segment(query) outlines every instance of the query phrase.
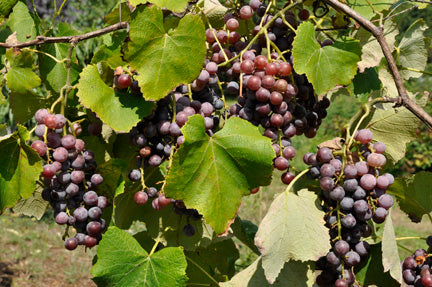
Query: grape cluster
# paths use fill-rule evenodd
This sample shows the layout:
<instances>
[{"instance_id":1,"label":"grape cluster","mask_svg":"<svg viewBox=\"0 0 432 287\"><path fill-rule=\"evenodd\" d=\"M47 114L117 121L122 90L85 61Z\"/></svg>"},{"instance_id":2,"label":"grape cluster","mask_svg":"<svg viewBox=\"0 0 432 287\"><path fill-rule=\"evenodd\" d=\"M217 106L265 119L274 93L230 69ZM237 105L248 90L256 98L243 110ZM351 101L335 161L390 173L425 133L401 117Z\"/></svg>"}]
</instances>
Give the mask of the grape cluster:
<instances>
[{"instance_id":1,"label":"grape cluster","mask_svg":"<svg viewBox=\"0 0 432 287\"><path fill-rule=\"evenodd\" d=\"M406 257L402 263L402 272L403 278L406 284L410 287L432 287L432 272L431 268L432 264L432 256L430 252L432 247L432 236L429 236L426 240L426 242L429 247L429 252L423 249L418 249L414 252L412 256Z\"/></svg>"},{"instance_id":2,"label":"grape cluster","mask_svg":"<svg viewBox=\"0 0 432 287\"><path fill-rule=\"evenodd\" d=\"M284 172L281 177L282 183L289 184L295 176L289 170L289 160L295 156L295 149L291 145L291 137L304 134L308 139L315 136L323 118L327 115L326 111L330 103L327 97L318 102L312 86L304 75L298 75L293 70L292 63L293 59L288 50L292 48L292 43L295 35L291 29L297 26L297 17L291 12L287 12L284 18L273 19L273 16L267 13L267 6L259 1L254 0L233 13L229 12L225 16L225 29L217 30L210 28L206 30L206 40L211 48L203 71L200 75L221 80L227 94L237 96L238 101L230 107L229 112L230 117L239 117L250 122L256 126L262 125L264 131L264 135L272 139L275 152L274 167L279 170ZM237 31L241 25L239 21L254 19L256 24L253 30L253 35L257 35L264 25L270 23L266 31L258 37L258 41L254 43L249 42L246 35L240 35ZM305 20L309 17L307 10L301 10L298 16L300 20ZM201 87L198 79L191 85L197 89ZM267 48L267 56L261 54L263 48Z\"/></svg>"},{"instance_id":3,"label":"grape cluster","mask_svg":"<svg viewBox=\"0 0 432 287\"><path fill-rule=\"evenodd\" d=\"M77 231L76 235L65 240L65 248L73 251L79 244L90 248L98 244L106 227L105 220L101 218L102 210L108 206L107 197L97 195L96 189L103 181L102 175L94 173L97 166L94 153L89 150L85 150L85 144L83 140L75 138L73 134L61 135L66 124L66 118L60 114L51 114L47 109L40 109L34 114L38 124L35 129L35 133L40 139L33 142L31 146L45 161L42 174L45 187L42 192L43 199L49 202L54 210L55 222L60 225L74 226ZM75 123L72 127L74 135L81 133L80 125Z\"/></svg>"},{"instance_id":4,"label":"grape cluster","mask_svg":"<svg viewBox=\"0 0 432 287\"><path fill-rule=\"evenodd\" d=\"M317 278L317 285L322 286L335 286L339 287L352 286L355 280L355 275L350 271L369 255L369 246L367 242L360 240L370 236L372 231L367 222L372 219L375 223L383 223L387 215L387 210L393 206L393 198L386 193L386 189L394 182L394 177L388 173L380 175L380 170L386 163L386 159L383 153L387 147L381 142L372 143L372 132L367 129L361 129L354 136L355 142L347 153L347 158L345 162L328 147L320 147L316 153L308 153L304 155L304 162L312 167L307 174L310 178L319 180L326 213L326 225L330 230L330 235L332 239L332 248L328 254L317 262L317 268L324 271Z\"/></svg>"}]
</instances>

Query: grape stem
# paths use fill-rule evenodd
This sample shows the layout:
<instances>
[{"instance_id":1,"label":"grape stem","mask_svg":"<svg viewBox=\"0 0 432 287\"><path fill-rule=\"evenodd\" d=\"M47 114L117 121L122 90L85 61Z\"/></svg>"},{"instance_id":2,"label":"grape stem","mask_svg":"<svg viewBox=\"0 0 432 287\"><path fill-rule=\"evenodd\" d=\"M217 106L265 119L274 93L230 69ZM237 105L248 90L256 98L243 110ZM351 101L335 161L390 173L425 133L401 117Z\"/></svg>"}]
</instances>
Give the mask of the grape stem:
<instances>
[{"instance_id":1,"label":"grape stem","mask_svg":"<svg viewBox=\"0 0 432 287\"><path fill-rule=\"evenodd\" d=\"M196 267L204 274L214 283L217 285L215 286L220 286L218 281L215 279L205 270L196 262L189 257L185 255L186 259Z\"/></svg>"},{"instance_id":2,"label":"grape stem","mask_svg":"<svg viewBox=\"0 0 432 287\"><path fill-rule=\"evenodd\" d=\"M222 85L222 84L218 76L216 74L217 83L221 93L221 98L223 102L224 106L224 116L225 122L227 121L228 111L227 113L228 106L227 106Z\"/></svg>"},{"instance_id":3,"label":"grape stem","mask_svg":"<svg viewBox=\"0 0 432 287\"><path fill-rule=\"evenodd\" d=\"M394 239L397 241L408 240L425 240L428 238L422 237L399 237Z\"/></svg>"},{"instance_id":4,"label":"grape stem","mask_svg":"<svg viewBox=\"0 0 432 287\"><path fill-rule=\"evenodd\" d=\"M296 176L290 183L287 187L285 191L287 193L291 190L297 180L299 179L311 169L309 168L307 169L306 169L301 172L297 175Z\"/></svg>"}]
</instances>

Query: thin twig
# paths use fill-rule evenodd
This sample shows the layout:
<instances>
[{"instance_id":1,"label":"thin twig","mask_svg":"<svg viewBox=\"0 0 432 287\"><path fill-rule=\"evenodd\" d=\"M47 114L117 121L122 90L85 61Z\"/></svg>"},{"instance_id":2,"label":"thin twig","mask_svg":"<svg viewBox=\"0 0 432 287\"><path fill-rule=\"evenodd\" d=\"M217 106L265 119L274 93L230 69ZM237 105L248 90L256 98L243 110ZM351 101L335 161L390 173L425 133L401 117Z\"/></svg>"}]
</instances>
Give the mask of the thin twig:
<instances>
[{"instance_id":1,"label":"thin twig","mask_svg":"<svg viewBox=\"0 0 432 287\"><path fill-rule=\"evenodd\" d=\"M323 0L335 9L344 13L355 20L375 37L380 45L384 55L388 63L389 68L392 74L399 96L397 105L401 105L405 107L431 128L432 128L432 117L428 114L410 98L407 91L404 86L402 77L401 77L391 50L385 38L384 34L383 27L378 27L345 4L342 3L337 0Z\"/></svg>"},{"instance_id":2,"label":"thin twig","mask_svg":"<svg viewBox=\"0 0 432 287\"><path fill-rule=\"evenodd\" d=\"M81 41L96 37L115 31L127 28L129 22L122 22L104 28L99 30L93 31L85 34L72 36L51 37L41 36L37 36L36 39L27 42L19 43L0 43L0 47L7 48L19 48L51 43L77 43Z\"/></svg>"}]
</instances>

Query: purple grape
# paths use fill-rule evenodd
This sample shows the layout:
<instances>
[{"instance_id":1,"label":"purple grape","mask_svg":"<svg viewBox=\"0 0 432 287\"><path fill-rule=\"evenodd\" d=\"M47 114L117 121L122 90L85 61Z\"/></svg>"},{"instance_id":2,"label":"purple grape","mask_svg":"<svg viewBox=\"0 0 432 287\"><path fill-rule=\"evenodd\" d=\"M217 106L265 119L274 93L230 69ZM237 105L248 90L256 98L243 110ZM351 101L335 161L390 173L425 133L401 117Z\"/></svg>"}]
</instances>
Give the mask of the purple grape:
<instances>
[{"instance_id":1,"label":"purple grape","mask_svg":"<svg viewBox=\"0 0 432 287\"><path fill-rule=\"evenodd\" d=\"M60 225L63 225L67 223L68 221L69 216L64 212L59 212L55 217L55 222Z\"/></svg>"},{"instance_id":2,"label":"purple grape","mask_svg":"<svg viewBox=\"0 0 432 287\"><path fill-rule=\"evenodd\" d=\"M91 181L92 185L96 186L102 183L103 181L103 177L99 174L93 174L91 177Z\"/></svg>"},{"instance_id":3,"label":"purple grape","mask_svg":"<svg viewBox=\"0 0 432 287\"><path fill-rule=\"evenodd\" d=\"M383 208L387 210L392 207L394 202L393 198L390 195L386 194L382 194L378 199L378 205Z\"/></svg>"},{"instance_id":4,"label":"purple grape","mask_svg":"<svg viewBox=\"0 0 432 287\"><path fill-rule=\"evenodd\" d=\"M338 159L331 159L329 163L334 167L335 171L336 172L340 172L342 169L342 161Z\"/></svg>"},{"instance_id":5,"label":"purple grape","mask_svg":"<svg viewBox=\"0 0 432 287\"><path fill-rule=\"evenodd\" d=\"M160 165L162 161L161 157L158 155L152 155L149 159L148 163L150 164L148 165L154 166L156 167ZM140 175L141 177L141 174Z\"/></svg>"},{"instance_id":6,"label":"purple grape","mask_svg":"<svg viewBox=\"0 0 432 287\"><path fill-rule=\"evenodd\" d=\"M274 165L277 169L282 171L288 169L289 165L289 161L285 158L280 156L276 158L274 162Z\"/></svg>"},{"instance_id":7,"label":"purple grape","mask_svg":"<svg viewBox=\"0 0 432 287\"><path fill-rule=\"evenodd\" d=\"M78 222L85 222L87 220L88 216L88 211L84 207L80 207L76 209L75 210L73 213L74 218L75 217Z\"/></svg>"},{"instance_id":8,"label":"purple grape","mask_svg":"<svg viewBox=\"0 0 432 287\"><path fill-rule=\"evenodd\" d=\"M373 144L373 149L374 149L376 153L384 153L386 149L386 145L382 142L375 142L377 143Z\"/></svg>"},{"instance_id":9,"label":"purple grape","mask_svg":"<svg viewBox=\"0 0 432 287\"><path fill-rule=\"evenodd\" d=\"M369 207L369 206L367 202L365 200L361 199L356 201L355 201L353 206L355 214L358 215L362 215L366 214L367 211L368 213Z\"/></svg>"},{"instance_id":10,"label":"purple grape","mask_svg":"<svg viewBox=\"0 0 432 287\"><path fill-rule=\"evenodd\" d=\"M355 162L355 166L357 170L357 175L360 176L361 176L368 173L369 171L369 167L368 165L365 161Z\"/></svg>"},{"instance_id":11,"label":"purple grape","mask_svg":"<svg viewBox=\"0 0 432 287\"><path fill-rule=\"evenodd\" d=\"M367 162L370 166L375 167L383 167L386 163L386 159L384 155L377 153L371 153L367 158Z\"/></svg>"},{"instance_id":12,"label":"purple grape","mask_svg":"<svg viewBox=\"0 0 432 287\"><path fill-rule=\"evenodd\" d=\"M344 174L346 178L356 178L357 176L357 170L355 166L351 164L347 165L346 165L344 169Z\"/></svg>"},{"instance_id":13,"label":"purple grape","mask_svg":"<svg viewBox=\"0 0 432 287\"><path fill-rule=\"evenodd\" d=\"M337 201L341 201L345 196L345 192L343 188L339 186L338 186L329 192L329 195L330 199Z\"/></svg>"},{"instance_id":14,"label":"purple grape","mask_svg":"<svg viewBox=\"0 0 432 287\"><path fill-rule=\"evenodd\" d=\"M83 199L86 205L91 206L97 205L98 201L98 196L96 192L94 191L86 191L88 192L84 193Z\"/></svg>"},{"instance_id":15,"label":"purple grape","mask_svg":"<svg viewBox=\"0 0 432 287\"><path fill-rule=\"evenodd\" d=\"M97 206L90 208L88 211L88 217L92 220L96 220L100 218L102 214L102 210L98 207Z\"/></svg>"},{"instance_id":16,"label":"purple grape","mask_svg":"<svg viewBox=\"0 0 432 287\"><path fill-rule=\"evenodd\" d=\"M358 183L356 179L346 179L343 184L344 189L349 192L353 192L357 189L358 185Z\"/></svg>"},{"instance_id":17,"label":"purple grape","mask_svg":"<svg viewBox=\"0 0 432 287\"><path fill-rule=\"evenodd\" d=\"M104 196L100 196L99 195L98 200L97 206L101 209L105 209L108 205L108 201L106 197Z\"/></svg>"},{"instance_id":18,"label":"purple grape","mask_svg":"<svg viewBox=\"0 0 432 287\"><path fill-rule=\"evenodd\" d=\"M369 143L372 139L372 132L368 129L361 129L360 131L359 129L355 135L355 139L359 141L363 144Z\"/></svg>"},{"instance_id":19,"label":"purple grape","mask_svg":"<svg viewBox=\"0 0 432 287\"><path fill-rule=\"evenodd\" d=\"M317 158L320 162L324 163L329 162L332 158L332 152L329 148L325 147L318 149L317 154Z\"/></svg>"},{"instance_id":20,"label":"purple grape","mask_svg":"<svg viewBox=\"0 0 432 287\"><path fill-rule=\"evenodd\" d=\"M368 256L370 249L370 247L368 243L364 241L361 241L355 245L355 250L361 257L365 257Z\"/></svg>"},{"instance_id":21,"label":"purple grape","mask_svg":"<svg viewBox=\"0 0 432 287\"><path fill-rule=\"evenodd\" d=\"M330 164L323 164L320 169L321 175L324 177L333 177L333 176L335 173L335 168Z\"/></svg>"},{"instance_id":22,"label":"purple grape","mask_svg":"<svg viewBox=\"0 0 432 287\"><path fill-rule=\"evenodd\" d=\"M71 181L76 184L77 184L81 183L84 179L85 176L83 171L79 170L75 170L71 172Z\"/></svg>"},{"instance_id":23,"label":"purple grape","mask_svg":"<svg viewBox=\"0 0 432 287\"><path fill-rule=\"evenodd\" d=\"M376 185L376 179L373 175L369 174L364 174L360 179L360 183L361 187L365 189L366 190L372 190Z\"/></svg>"},{"instance_id":24,"label":"purple grape","mask_svg":"<svg viewBox=\"0 0 432 287\"><path fill-rule=\"evenodd\" d=\"M353 251L349 251L345 256L345 261L348 266L348 267L355 266L359 264L361 260L360 256L357 252Z\"/></svg>"},{"instance_id":25,"label":"purple grape","mask_svg":"<svg viewBox=\"0 0 432 287\"><path fill-rule=\"evenodd\" d=\"M320 180L320 185L321 189L328 191L332 190L333 189L335 184L333 179L329 177L322 177Z\"/></svg>"},{"instance_id":26,"label":"purple grape","mask_svg":"<svg viewBox=\"0 0 432 287\"><path fill-rule=\"evenodd\" d=\"M342 226L349 229L353 228L356 224L356 220L354 216L352 214L348 214L341 219Z\"/></svg>"},{"instance_id":27,"label":"purple grape","mask_svg":"<svg viewBox=\"0 0 432 287\"><path fill-rule=\"evenodd\" d=\"M129 178L130 180L135 182L140 180L141 178L141 174L140 170L136 169L132 169L134 170L131 170L129 174Z\"/></svg>"},{"instance_id":28,"label":"purple grape","mask_svg":"<svg viewBox=\"0 0 432 287\"><path fill-rule=\"evenodd\" d=\"M76 249L78 245L78 240L76 238L72 237L73 238L67 238L65 241L65 247L66 249L71 251L72 250Z\"/></svg>"},{"instance_id":29,"label":"purple grape","mask_svg":"<svg viewBox=\"0 0 432 287\"><path fill-rule=\"evenodd\" d=\"M378 207L373 214L373 221L377 223L382 223L384 222L387 215L387 210L381 207Z\"/></svg>"},{"instance_id":30,"label":"purple grape","mask_svg":"<svg viewBox=\"0 0 432 287\"><path fill-rule=\"evenodd\" d=\"M348 243L346 241L342 240L338 240L335 244L333 248L335 254L340 257L345 255L350 249L350 247Z\"/></svg>"},{"instance_id":31,"label":"purple grape","mask_svg":"<svg viewBox=\"0 0 432 287\"><path fill-rule=\"evenodd\" d=\"M101 223L100 223L96 221L92 221L87 224L86 229L87 233L91 236L96 236L101 233L102 229Z\"/></svg>"},{"instance_id":32,"label":"purple grape","mask_svg":"<svg viewBox=\"0 0 432 287\"><path fill-rule=\"evenodd\" d=\"M63 147L67 149L71 149L74 148L76 141L75 137L73 135L69 134L64 136L61 138L61 143Z\"/></svg>"},{"instance_id":33,"label":"purple grape","mask_svg":"<svg viewBox=\"0 0 432 287\"><path fill-rule=\"evenodd\" d=\"M340 202L340 207L344 210L350 210L352 209L354 204L354 200L352 198L348 197L344 197Z\"/></svg>"},{"instance_id":34,"label":"purple grape","mask_svg":"<svg viewBox=\"0 0 432 287\"><path fill-rule=\"evenodd\" d=\"M284 148L282 152L283 157L285 157L287 159L293 159L295 156L296 152L295 148L291 146L288 146Z\"/></svg>"},{"instance_id":35,"label":"purple grape","mask_svg":"<svg viewBox=\"0 0 432 287\"><path fill-rule=\"evenodd\" d=\"M36 121L40 124L43 124L45 120L45 119L49 114L48 110L46 109L40 109L36 111L35 116Z\"/></svg>"}]
</instances>

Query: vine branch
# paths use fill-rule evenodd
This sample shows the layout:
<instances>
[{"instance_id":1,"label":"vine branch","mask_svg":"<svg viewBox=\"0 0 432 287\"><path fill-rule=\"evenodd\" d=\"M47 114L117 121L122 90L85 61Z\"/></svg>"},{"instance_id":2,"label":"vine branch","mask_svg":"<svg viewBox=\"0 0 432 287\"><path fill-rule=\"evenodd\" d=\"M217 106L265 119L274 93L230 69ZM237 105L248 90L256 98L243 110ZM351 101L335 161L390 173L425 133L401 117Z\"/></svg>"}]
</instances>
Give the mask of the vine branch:
<instances>
[{"instance_id":1,"label":"vine branch","mask_svg":"<svg viewBox=\"0 0 432 287\"><path fill-rule=\"evenodd\" d=\"M401 105L405 107L431 128L432 128L432 117L428 114L419 106L415 102L409 98L407 91L404 86L402 77L401 77L391 50L385 38L383 27L378 27L345 4L342 3L337 0L323 0L335 9L342 12L355 20L375 37L380 45L384 55L388 63L389 68L391 72L399 95L397 105Z\"/></svg>"},{"instance_id":2,"label":"vine branch","mask_svg":"<svg viewBox=\"0 0 432 287\"><path fill-rule=\"evenodd\" d=\"M19 43L0 43L0 47L7 48L20 48L32 46L37 45L52 43L73 43L75 44L81 41L96 37L113 32L119 30L124 29L128 27L128 22L121 22L98 30L96 30L82 35L68 36L54 37L38 36L33 40L27 42Z\"/></svg>"}]
</instances>

